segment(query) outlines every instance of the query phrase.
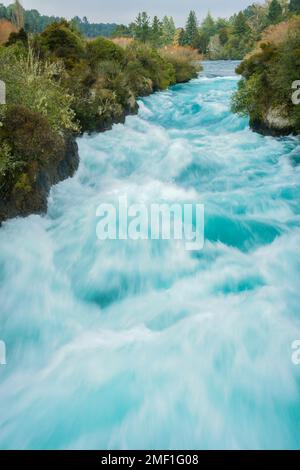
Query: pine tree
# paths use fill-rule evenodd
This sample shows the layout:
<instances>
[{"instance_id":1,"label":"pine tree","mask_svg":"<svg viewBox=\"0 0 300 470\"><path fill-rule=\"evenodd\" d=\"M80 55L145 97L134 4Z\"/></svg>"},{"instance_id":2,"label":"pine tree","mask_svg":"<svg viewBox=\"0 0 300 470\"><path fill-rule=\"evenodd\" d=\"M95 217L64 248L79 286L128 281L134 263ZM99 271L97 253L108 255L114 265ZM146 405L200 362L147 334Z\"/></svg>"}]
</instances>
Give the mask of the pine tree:
<instances>
[{"instance_id":1,"label":"pine tree","mask_svg":"<svg viewBox=\"0 0 300 470\"><path fill-rule=\"evenodd\" d=\"M178 28L175 33L173 41L173 44L176 46L183 46L184 44L184 42L185 32L183 28Z\"/></svg>"},{"instance_id":2,"label":"pine tree","mask_svg":"<svg viewBox=\"0 0 300 470\"><path fill-rule=\"evenodd\" d=\"M162 25L158 17L156 16L154 16L152 24L151 37L151 41L155 47L160 47L162 44Z\"/></svg>"},{"instance_id":3,"label":"pine tree","mask_svg":"<svg viewBox=\"0 0 300 470\"><path fill-rule=\"evenodd\" d=\"M162 40L164 45L172 44L174 42L175 32L176 34L176 29L174 21L172 17L165 16L163 19L162 26Z\"/></svg>"},{"instance_id":4,"label":"pine tree","mask_svg":"<svg viewBox=\"0 0 300 470\"><path fill-rule=\"evenodd\" d=\"M150 19L147 13L145 12L141 12L143 13L139 13L133 26L134 36L136 39L142 42L146 42L151 39L151 34Z\"/></svg>"},{"instance_id":5,"label":"pine tree","mask_svg":"<svg viewBox=\"0 0 300 470\"><path fill-rule=\"evenodd\" d=\"M268 18L268 23L272 25L273 24L277 24L282 20L283 12L281 4L277 1L279 0L272 0L269 7L268 15L267 20Z\"/></svg>"},{"instance_id":6,"label":"pine tree","mask_svg":"<svg viewBox=\"0 0 300 470\"><path fill-rule=\"evenodd\" d=\"M247 23L246 18L243 12L242 11L235 17L234 24L234 34L242 36L249 32L249 27Z\"/></svg>"},{"instance_id":7,"label":"pine tree","mask_svg":"<svg viewBox=\"0 0 300 470\"><path fill-rule=\"evenodd\" d=\"M300 0L290 0L289 9L290 12L294 14L300 14Z\"/></svg>"},{"instance_id":8,"label":"pine tree","mask_svg":"<svg viewBox=\"0 0 300 470\"><path fill-rule=\"evenodd\" d=\"M196 14L193 10L189 14L189 16L186 24L185 33L184 43L190 46L194 46L199 37L198 27L198 23L197 19Z\"/></svg>"},{"instance_id":9,"label":"pine tree","mask_svg":"<svg viewBox=\"0 0 300 470\"><path fill-rule=\"evenodd\" d=\"M212 36L217 32L216 29L216 25L214 20L209 11L207 14L201 25L201 28L206 35L208 36Z\"/></svg>"},{"instance_id":10,"label":"pine tree","mask_svg":"<svg viewBox=\"0 0 300 470\"><path fill-rule=\"evenodd\" d=\"M203 21L199 32L199 49L200 49L202 53L206 53L208 49L208 47L211 37L213 37L217 32L217 27L215 22L213 18L210 13L208 11L207 15Z\"/></svg>"}]
</instances>

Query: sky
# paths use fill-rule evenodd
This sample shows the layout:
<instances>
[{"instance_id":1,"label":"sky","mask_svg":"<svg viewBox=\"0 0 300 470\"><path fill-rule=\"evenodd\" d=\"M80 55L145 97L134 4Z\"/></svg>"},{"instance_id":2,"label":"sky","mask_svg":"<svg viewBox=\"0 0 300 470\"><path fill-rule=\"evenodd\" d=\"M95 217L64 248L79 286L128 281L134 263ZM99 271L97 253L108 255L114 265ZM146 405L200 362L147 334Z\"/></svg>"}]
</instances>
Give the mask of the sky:
<instances>
[{"instance_id":1,"label":"sky","mask_svg":"<svg viewBox=\"0 0 300 470\"><path fill-rule=\"evenodd\" d=\"M137 16L138 11L147 11L151 16L156 15L162 18L165 14L173 16L177 26L184 26L189 10L195 10L200 21L205 16L208 10L216 17L226 17L244 8L255 1L253 0L20 0L25 9L37 9L40 13L49 15L62 16L68 18L76 16L87 16L90 22L111 22L128 24ZM13 2L11 1L0 0L0 3L8 4Z\"/></svg>"}]
</instances>

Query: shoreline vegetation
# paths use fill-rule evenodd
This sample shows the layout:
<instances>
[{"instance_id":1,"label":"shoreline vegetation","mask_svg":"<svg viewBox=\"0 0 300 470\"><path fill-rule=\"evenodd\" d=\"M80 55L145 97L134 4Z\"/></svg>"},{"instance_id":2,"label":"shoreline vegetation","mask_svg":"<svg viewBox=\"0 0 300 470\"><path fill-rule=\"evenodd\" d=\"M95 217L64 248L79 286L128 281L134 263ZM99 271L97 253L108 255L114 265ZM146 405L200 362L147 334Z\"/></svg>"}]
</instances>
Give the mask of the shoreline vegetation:
<instances>
[{"instance_id":1,"label":"shoreline vegetation","mask_svg":"<svg viewBox=\"0 0 300 470\"><path fill-rule=\"evenodd\" d=\"M175 84L186 82L196 77L201 68L199 52L189 47L177 47L170 45L160 49L139 41L123 38L110 40L100 36L94 39L87 39L69 22L63 20L48 26L40 34L27 34L23 28L18 28L10 33L8 40L0 48L0 78L6 85L6 106L0 106L0 222L13 217L45 212L47 208L47 198L52 185L74 174L78 166L79 160L76 138L84 133L100 132L111 129L113 124L124 122L126 115L138 113L137 99ZM23 19L19 18L19 27Z\"/></svg>"},{"instance_id":2,"label":"shoreline vegetation","mask_svg":"<svg viewBox=\"0 0 300 470\"><path fill-rule=\"evenodd\" d=\"M291 134L300 135L300 105L293 102L293 83L300 84L300 16L294 16L290 20L268 28L263 34L261 40L253 51L245 57L237 69L237 73L243 76L239 83L237 92L233 95L232 107L233 111L241 115L250 116L250 127L261 134L275 136L282 136Z\"/></svg>"},{"instance_id":3,"label":"shoreline vegetation","mask_svg":"<svg viewBox=\"0 0 300 470\"><path fill-rule=\"evenodd\" d=\"M139 13L136 19L127 25L113 23L109 24L99 23L90 23L86 17L81 18L77 16L70 20L70 24L86 38L92 38L103 36L111 38L126 38L149 44L158 49L167 45L180 46L189 46L197 50L208 60L241 60L255 48L256 43L262 39L263 32L270 26L289 20L292 15L300 14L300 0L262 0L251 4L246 8L234 14L228 18L215 18L209 11L201 22L194 10L190 12L183 27L177 27L172 16L156 17L152 18L145 12ZM22 25L27 33L42 33L50 24L62 22L64 18L42 15L36 10L24 10L18 0L15 3L6 7L0 3L0 22L10 22L14 24ZM22 21L16 21L16 17L22 15Z\"/></svg>"},{"instance_id":4,"label":"shoreline vegetation","mask_svg":"<svg viewBox=\"0 0 300 470\"><path fill-rule=\"evenodd\" d=\"M71 21L52 17L44 17L35 11L25 11L18 0L13 4L6 8L0 3L0 80L6 84L6 105L0 105L0 223L10 218L45 212L47 208L47 198L52 185L73 175L79 165L79 158L76 138L84 133L100 132L111 129L113 123L123 123L126 116L138 112L137 99L178 83L184 83L198 76L202 59L244 59L236 71L243 76L232 101L232 111L242 115L250 115L250 127L259 133L277 136L300 132L300 108L291 103L292 82L300 79L300 0L268 0L263 4L254 4L228 19L214 19L209 13L200 25L194 11L190 12L184 28L176 28L172 17L166 16L161 20L155 17L151 20L146 12L141 13L130 26L116 25L109 31L110 39L98 34L99 28L89 29L89 20L76 18Z\"/></svg>"}]
</instances>

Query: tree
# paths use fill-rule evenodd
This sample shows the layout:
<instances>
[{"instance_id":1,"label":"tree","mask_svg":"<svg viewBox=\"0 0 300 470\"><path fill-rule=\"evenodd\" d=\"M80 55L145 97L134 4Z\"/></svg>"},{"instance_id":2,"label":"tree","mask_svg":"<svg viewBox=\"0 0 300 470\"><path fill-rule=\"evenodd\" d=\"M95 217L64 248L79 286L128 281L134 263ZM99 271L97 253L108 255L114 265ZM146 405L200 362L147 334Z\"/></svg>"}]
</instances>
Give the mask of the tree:
<instances>
[{"instance_id":1,"label":"tree","mask_svg":"<svg viewBox=\"0 0 300 470\"><path fill-rule=\"evenodd\" d=\"M160 47L162 44L162 25L158 17L156 16L154 16L152 24L151 36L151 40L152 44L156 47Z\"/></svg>"},{"instance_id":2,"label":"tree","mask_svg":"<svg viewBox=\"0 0 300 470\"><path fill-rule=\"evenodd\" d=\"M224 28L220 30L219 35L220 44L223 46L227 43L229 39L229 35L228 30L225 26Z\"/></svg>"},{"instance_id":3,"label":"tree","mask_svg":"<svg viewBox=\"0 0 300 470\"><path fill-rule=\"evenodd\" d=\"M28 31L36 33L40 32L40 28L39 27L40 23L40 19L41 17L38 11L36 10L25 11L25 30Z\"/></svg>"},{"instance_id":4,"label":"tree","mask_svg":"<svg viewBox=\"0 0 300 470\"><path fill-rule=\"evenodd\" d=\"M175 33L173 43L176 46L183 46L184 44L184 42L185 32L183 28L178 28Z\"/></svg>"},{"instance_id":5,"label":"tree","mask_svg":"<svg viewBox=\"0 0 300 470\"><path fill-rule=\"evenodd\" d=\"M112 37L133 37L134 34L132 28L122 24L122 25L117 26L112 35Z\"/></svg>"},{"instance_id":6,"label":"tree","mask_svg":"<svg viewBox=\"0 0 300 470\"><path fill-rule=\"evenodd\" d=\"M162 24L162 40L164 45L172 44L174 42L175 32L176 34L176 29L174 21L172 17L165 16L163 19Z\"/></svg>"},{"instance_id":7,"label":"tree","mask_svg":"<svg viewBox=\"0 0 300 470\"><path fill-rule=\"evenodd\" d=\"M196 14L194 11L190 11L186 25L184 43L187 45L191 46L195 46L196 43L199 38L198 25Z\"/></svg>"},{"instance_id":8,"label":"tree","mask_svg":"<svg viewBox=\"0 0 300 470\"><path fill-rule=\"evenodd\" d=\"M19 0L15 0L12 11L12 21L18 30L24 28L24 10Z\"/></svg>"},{"instance_id":9,"label":"tree","mask_svg":"<svg viewBox=\"0 0 300 470\"><path fill-rule=\"evenodd\" d=\"M138 40L142 42L146 42L150 40L151 38L151 34L150 19L147 13L145 12L141 12L143 13L139 13L134 24L133 25L134 37Z\"/></svg>"},{"instance_id":10,"label":"tree","mask_svg":"<svg viewBox=\"0 0 300 470\"><path fill-rule=\"evenodd\" d=\"M300 0L290 0L289 9L290 12L294 14L300 14Z\"/></svg>"},{"instance_id":11,"label":"tree","mask_svg":"<svg viewBox=\"0 0 300 470\"><path fill-rule=\"evenodd\" d=\"M10 19L9 16L8 12L6 7L1 3L0 6L0 19Z\"/></svg>"},{"instance_id":12,"label":"tree","mask_svg":"<svg viewBox=\"0 0 300 470\"><path fill-rule=\"evenodd\" d=\"M247 23L246 18L243 12L241 11L236 16L234 20L234 34L242 36L248 33L250 29Z\"/></svg>"},{"instance_id":13,"label":"tree","mask_svg":"<svg viewBox=\"0 0 300 470\"><path fill-rule=\"evenodd\" d=\"M268 11L266 5L254 4L247 8L244 12L247 22L251 29L254 34L254 39L258 41L260 33L266 28L268 22L267 17Z\"/></svg>"},{"instance_id":14,"label":"tree","mask_svg":"<svg viewBox=\"0 0 300 470\"><path fill-rule=\"evenodd\" d=\"M279 0L272 0L270 4L267 18L270 25L277 24L282 20L283 10L281 4L277 1Z\"/></svg>"},{"instance_id":15,"label":"tree","mask_svg":"<svg viewBox=\"0 0 300 470\"><path fill-rule=\"evenodd\" d=\"M214 20L209 11L207 14L201 25L201 28L204 32L206 34L209 36L213 36L216 32L216 25Z\"/></svg>"},{"instance_id":16,"label":"tree","mask_svg":"<svg viewBox=\"0 0 300 470\"><path fill-rule=\"evenodd\" d=\"M206 53L208 50L208 46L210 41L211 40L209 39L217 33L217 28L214 20L210 13L208 11L207 15L203 21L200 28L199 35L198 46L202 53Z\"/></svg>"}]
</instances>

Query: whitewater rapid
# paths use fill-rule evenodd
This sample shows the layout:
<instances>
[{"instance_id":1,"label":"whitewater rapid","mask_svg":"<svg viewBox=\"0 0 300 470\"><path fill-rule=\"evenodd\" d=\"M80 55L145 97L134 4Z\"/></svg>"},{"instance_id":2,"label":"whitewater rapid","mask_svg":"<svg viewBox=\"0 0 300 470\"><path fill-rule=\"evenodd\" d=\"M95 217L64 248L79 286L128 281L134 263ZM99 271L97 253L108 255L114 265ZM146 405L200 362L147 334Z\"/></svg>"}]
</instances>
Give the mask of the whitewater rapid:
<instances>
[{"instance_id":1,"label":"whitewater rapid","mask_svg":"<svg viewBox=\"0 0 300 470\"><path fill-rule=\"evenodd\" d=\"M0 449L254 449L300 449L300 366L293 365L291 343L300 338L300 192L299 139L263 137L250 131L247 120L230 113L230 100L238 80L233 62L205 63L204 72L195 80L141 100L139 114L127 118L125 125L115 125L111 131L79 139L80 167L75 177L52 188L47 215L9 221L0 230L0 339L6 343L7 366L0 366ZM102 202L114 202L125 193L131 202L199 202L205 205L205 249L195 253L186 251L184 244L173 241L98 241L96 235L96 208Z\"/></svg>"}]
</instances>

